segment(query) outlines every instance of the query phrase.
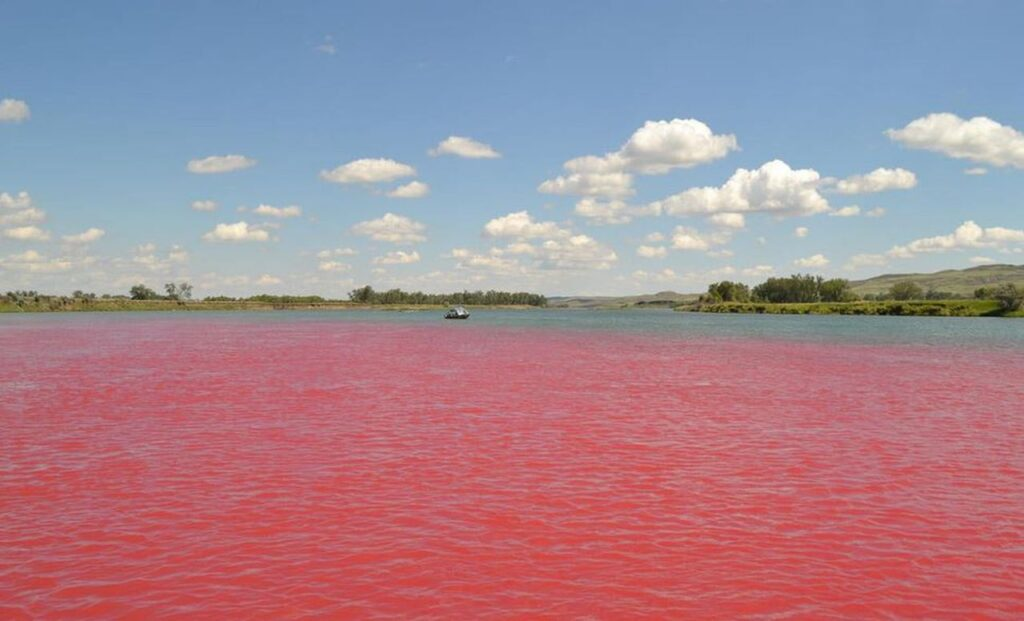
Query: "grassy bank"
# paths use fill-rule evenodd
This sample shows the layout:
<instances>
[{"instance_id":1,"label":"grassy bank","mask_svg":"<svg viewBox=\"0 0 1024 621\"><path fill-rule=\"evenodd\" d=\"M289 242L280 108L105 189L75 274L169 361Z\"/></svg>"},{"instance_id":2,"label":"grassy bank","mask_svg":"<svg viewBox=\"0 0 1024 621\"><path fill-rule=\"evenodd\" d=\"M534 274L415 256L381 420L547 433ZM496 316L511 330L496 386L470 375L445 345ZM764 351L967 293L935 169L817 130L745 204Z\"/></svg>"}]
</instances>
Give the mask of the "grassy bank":
<instances>
[{"instance_id":1,"label":"grassy bank","mask_svg":"<svg viewBox=\"0 0 1024 621\"><path fill-rule=\"evenodd\" d=\"M388 304L372 305L344 302L302 303L274 303L251 301L194 301L180 302L172 300L89 299L53 298L52 299L24 300L20 302L0 301L0 313L41 312L109 312L132 311L178 311L182 312L203 311L336 311L359 310L420 311L442 311L448 309L447 305L424 304L420 305L406 304ZM471 309L482 308L516 310L535 308L523 305L498 305L478 306L466 305Z\"/></svg>"},{"instance_id":2,"label":"grassy bank","mask_svg":"<svg viewBox=\"0 0 1024 621\"><path fill-rule=\"evenodd\" d=\"M825 303L769 303L751 302L747 303L733 302L680 305L675 308L680 311L723 313L786 314L815 314L913 316L984 317L1024 317L1024 309L1006 314L995 300L957 300L921 301L868 301Z\"/></svg>"}]
</instances>

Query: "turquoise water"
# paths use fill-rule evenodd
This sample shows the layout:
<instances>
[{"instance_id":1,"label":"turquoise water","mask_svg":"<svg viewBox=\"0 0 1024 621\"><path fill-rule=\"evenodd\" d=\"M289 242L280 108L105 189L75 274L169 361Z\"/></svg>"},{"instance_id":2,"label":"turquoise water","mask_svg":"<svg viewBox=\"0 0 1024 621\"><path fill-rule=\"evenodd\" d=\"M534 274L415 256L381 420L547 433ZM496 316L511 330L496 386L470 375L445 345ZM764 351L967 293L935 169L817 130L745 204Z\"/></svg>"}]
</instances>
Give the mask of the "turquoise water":
<instances>
[{"instance_id":1,"label":"turquoise water","mask_svg":"<svg viewBox=\"0 0 1024 621\"><path fill-rule=\"evenodd\" d=\"M483 327L599 331L663 334L678 338L708 338L775 339L820 342L972 346L1009 348L1024 347L1024 320L991 318L817 316L680 313L668 310L487 310L475 309L469 321L443 321L440 311L384 311L182 312L50 313L0 315L0 328L28 324L102 324L162 319L193 320L198 323L221 320L259 324L278 322L364 322L420 325L443 324L455 329L473 329Z\"/></svg>"}]
</instances>

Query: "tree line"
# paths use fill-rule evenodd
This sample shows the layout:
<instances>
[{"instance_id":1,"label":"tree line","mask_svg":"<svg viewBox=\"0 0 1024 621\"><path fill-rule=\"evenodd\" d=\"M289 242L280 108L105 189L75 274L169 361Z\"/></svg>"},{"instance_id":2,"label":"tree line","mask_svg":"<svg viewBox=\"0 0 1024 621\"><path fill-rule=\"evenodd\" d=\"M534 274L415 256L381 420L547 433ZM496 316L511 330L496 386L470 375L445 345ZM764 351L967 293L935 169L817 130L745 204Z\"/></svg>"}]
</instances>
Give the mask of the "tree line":
<instances>
[{"instance_id":1,"label":"tree line","mask_svg":"<svg viewBox=\"0 0 1024 621\"><path fill-rule=\"evenodd\" d=\"M773 277L752 288L745 284L731 281L722 281L710 284L707 292L700 297L699 303L742 302L787 303L800 303L872 301L896 301L966 299L966 296L931 289L925 290L917 283L909 280L896 282L885 292L858 296L852 289L848 280L838 278L825 280L820 276L795 274L788 277ZM1024 293L1013 284L1005 284L993 287L981 287L974 292L974 298L996 300L1004 311L1017 311L1024 305Z\"/></svg>"},{"instance_id":2,"label":"tree line","mask_svg":"<svg viewBox=\"0 0 1024 621\"><path fill-rule=\"evenodd\" d=\"M526 292L509 292L493 290L483 291L465 291L452 293L430 294L418 291L408 292L396 288L383 291L377 291L367 285L351 291L348 295L350 302L365 304L401 304L420 305L424 304L443 305L479 305L483 306L504 305L522 305L542 307L547 305L547 298L543 295Z\"/></svg>"}]
</instances>

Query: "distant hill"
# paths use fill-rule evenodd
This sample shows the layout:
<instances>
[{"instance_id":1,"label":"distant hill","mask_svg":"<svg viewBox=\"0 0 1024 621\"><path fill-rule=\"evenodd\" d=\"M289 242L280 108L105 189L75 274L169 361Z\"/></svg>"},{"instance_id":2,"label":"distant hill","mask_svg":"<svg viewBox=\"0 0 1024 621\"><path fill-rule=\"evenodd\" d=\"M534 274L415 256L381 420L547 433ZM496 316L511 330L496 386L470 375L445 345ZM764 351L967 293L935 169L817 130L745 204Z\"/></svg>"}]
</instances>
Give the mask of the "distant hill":
<instances>
[{"instance_id":1,"label":"distant hill","mask_svg":"<svg viewBox=\"0 0 1024 621\"><path fill-rule=\"evenodd\" d=\"M886 274L859 281L851 281L852 290L859 295L883 293L888 290L894 283L908 280L916 283L923 288L969 296L979 287L1011 283L1024 288L1024 265L992 264L957 270L945 270L933 273Z\"/></svg>"},{"instance_id":2,"label":"distant hill","mask_svg":"<svg viewBox=\"0 0 1024 621\"><path fill-rule=\"evenodd\" d=\"M548 298L548 306L555 308L640 308L649 307L654 308L663 307L668 308L680 303L693 302L698 298L700 294L685 294L672 291L663 291L658 293L632 296L565 296Z\"/></svg>"}]
</instances>

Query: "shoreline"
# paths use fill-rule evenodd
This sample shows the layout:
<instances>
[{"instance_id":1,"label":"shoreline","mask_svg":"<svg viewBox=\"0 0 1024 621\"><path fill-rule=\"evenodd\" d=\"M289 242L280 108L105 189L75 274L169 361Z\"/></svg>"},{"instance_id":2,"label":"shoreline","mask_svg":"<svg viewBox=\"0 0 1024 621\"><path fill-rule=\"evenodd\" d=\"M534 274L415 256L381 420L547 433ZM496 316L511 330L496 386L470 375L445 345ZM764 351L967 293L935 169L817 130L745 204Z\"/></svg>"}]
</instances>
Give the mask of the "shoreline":
<instances>
[{"instance_id":1,"label":"shoreline","mask_svg":"<svg viewBox=\"0 0 1024 621\"><path fill-rule=\"evenodd\" d=\"M1024 318L1024 309L1013 311L1004 311L996 300L963 300L860 301L853 302L775 303L751 302L729 302L675 306L674 310L682 312L749 314L829 315L971 317Z\"/></svg>"},{"instance_id":2,"label":"shoreline","mask_svg":"<svg viewBox=\"0 0 1024 621\"><path fill-rule=\"evenodd\" d=\"M169 312L259 312L282 311L348 311L373 310L399 312L424 311L445 311L450 305L430 304L364 304L344 302L306 303L278 303L251 301L192 301L182 302L171 300L123 300L54 299L20 303L0 302L0 313L120 312L160 311ZM516 310L529 310L541 308L527 305L462 305L469 309Z\"/></svg>"}]
</instances>

